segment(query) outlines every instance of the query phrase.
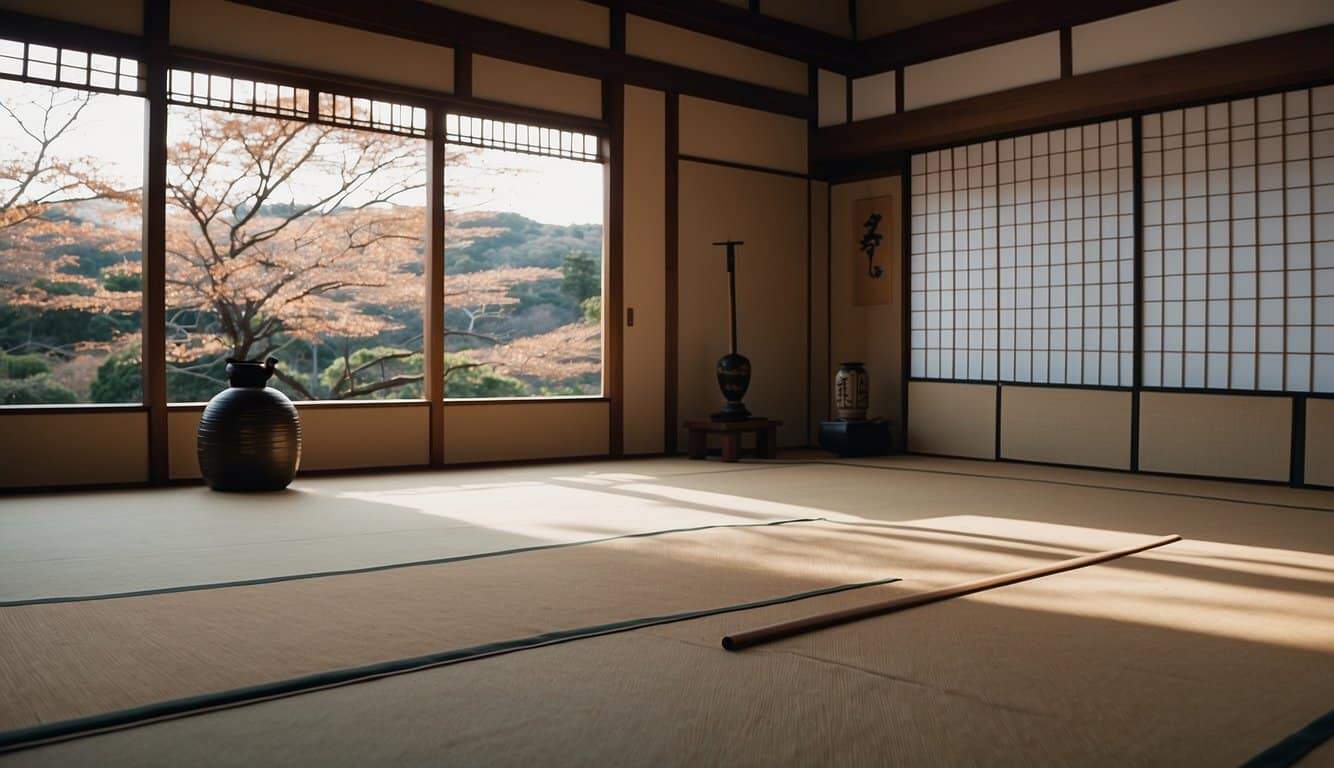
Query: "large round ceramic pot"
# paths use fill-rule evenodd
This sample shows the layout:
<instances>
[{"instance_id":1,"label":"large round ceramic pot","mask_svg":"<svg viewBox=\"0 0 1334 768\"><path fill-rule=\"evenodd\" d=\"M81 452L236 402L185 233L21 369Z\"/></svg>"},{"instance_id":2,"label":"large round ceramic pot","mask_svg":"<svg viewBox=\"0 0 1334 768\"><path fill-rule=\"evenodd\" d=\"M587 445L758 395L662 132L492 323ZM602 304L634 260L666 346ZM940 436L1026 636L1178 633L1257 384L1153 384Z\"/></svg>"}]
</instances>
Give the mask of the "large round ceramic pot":
<instances>
[{"instance_id":1,"label":"large round ceramic pot","mask_svg":"<svg viewBox=\"0 0 1334 768\"><path fill-rule=\"evenodd\" d=\"M716 368L717 382L727 402L723 410L712 415L714 421L736 421L748 419L751 415L742 402L749 386L751 375L751 365L749 360L740 354L730 353L719 359Z\"/></svg>"},{"instance_id":2,"label":"large round ceramic pot","mask_svg":"<svg viewBox=\"0 0 1334 768\"><path fill-rule=\"evenodd\" d=\"M228 359L226 369L231 387L214 397L207 405L197 429L198 460L204 480L213 489L219 491L259 491L284 489L292 480L299 466L301 450L301 433L297 410L286 395L265 385L273 373L277 360L269 357L264 363Z\"/></svg>"},{"instance_id":3,"label":"large round ceramic pot","mask_svg":"<svg viewBox=\"0 0 1334 768\"><path fill-rule=\"evenodd\" d=\"M835 381L835 404L838 418L847 421L858 421L866 419L869 406L869 378L862 362L842 362L836 374Z\"/></svg>"}]
</instances>

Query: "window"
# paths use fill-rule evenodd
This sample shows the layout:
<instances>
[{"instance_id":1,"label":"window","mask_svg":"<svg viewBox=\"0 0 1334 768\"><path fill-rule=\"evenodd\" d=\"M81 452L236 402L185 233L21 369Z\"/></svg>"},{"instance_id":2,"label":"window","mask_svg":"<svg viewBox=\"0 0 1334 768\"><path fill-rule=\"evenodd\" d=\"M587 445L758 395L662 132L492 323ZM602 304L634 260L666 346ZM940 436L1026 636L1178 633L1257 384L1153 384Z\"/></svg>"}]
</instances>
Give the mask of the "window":
<instances>
[{"instance_id":1,"label":"window","mask_svg":"<svg viewBox=\"0 0 1334 768\"><path fill-rule=\"evenodd\" d=\"M492 137L470 144L450 143L446 159L445 392L449 398L596 395L601 394L603 251L603 167L597 163L596 136L452 116L447 117L447 137Z\"/></svg>"},{"instance_id":2,"label":"window","mask_svg":"<svg viewBox=\"0 0 1334 768\"><path fill-rule=\"evenodd\" d=\"M1334 392L1334 87L1326 86L1148 115L1143 118L1144 232L1144 384L1150 386L1305 392Z\"/></svg>"},{"instance_id":3,"label":"window","mask_svg":"<svg viewBox=\"0 0 1334 768\"><path fill-rule=\"evenodd\" d=\"M280 362L273 386L303 400L421 398L427 143L416 137L424 109L320 95L331 108L320 123L290 118L309 116L314 98L306 89L184 72L171 73L167 175L166 330L169 400L204 401L226 385L225 359L276 357Z\"/></svg>"},{"instance_id":4,"label":"window","mask_svg":"<svg viewBox=\"0 0 1334 768\"><path fill-rule=\"evenodd\" d=\"M132 95L142 90L136 60L0 39L0 140L0 405L141 401L140 347L141 193L143 174L143 101Z\"/></svg>"},{"instance_id":5,"label":"window","mask_svg":"<svg viewBox=\"0 0 1334 768\"><path fill-rule=\"evenodd\" d=\"M1116 386L1129 386L1133 379L1133 167L1129 119L1044 132L916 155L912 157L911 374L923 378Z\"/></svg>"},{"instance_id":6,"label":"window","mask_svg":"<svg viewBox=\"0 0 1334 768\"><path fill-rule=\"evenodd\" d=\"M996 141L913 156L912 162L911 321L911 374L917 377L977 380L997 378L998 309L998 231Z\"/></svg>"}]
</instances>

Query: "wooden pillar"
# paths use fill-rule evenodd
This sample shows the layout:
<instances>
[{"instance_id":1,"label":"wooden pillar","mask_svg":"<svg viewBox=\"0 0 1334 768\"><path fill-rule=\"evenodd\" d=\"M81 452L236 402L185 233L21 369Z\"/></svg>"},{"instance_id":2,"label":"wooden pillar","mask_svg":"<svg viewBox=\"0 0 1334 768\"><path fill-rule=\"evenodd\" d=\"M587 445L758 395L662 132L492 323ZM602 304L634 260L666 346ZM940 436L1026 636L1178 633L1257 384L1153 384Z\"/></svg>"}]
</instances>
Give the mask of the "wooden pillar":
<instances>
[{"instance_id":1,"label":"wooden pillar","mask_svg":"<svg viewBox=\"0 0 1334 768\"><path fill-rule=\"evenodd\" d=\"M141 346L143 400L148 418L149 482L164 485L169 479L168 428L165 345L165 260L167 129L167 88L170 0L144 0L145 68L145 135L143 205Z\"/></svg>"},{"instance_id":2,"label":"wooden pillar","mask_svg":"<svg viewBox=\"0 0 1334 768\"><path fill-rule=\"evenodd\" d=\"M625 320L624 315L623 259L624 249L624 115L625 85L624 78L620 76L603 81L603 118L610 126L606 152L606 179L607 211L604 236L606 258L603 318L604 336L604 393L610 402L608 452L613 457L623 456L624 434L624 404L623 347ZM613 51L624 53L626 20L624 8L613 8L610 17L610 39Z\"/></svg>"},{"instance_id":3,"label":"wooden pillar","mask_svg":"<svg viewBox=\"0 0 1334 768\"><path fill-rule=\"evenodd\" d=\"M426 298L423 320L424 383L423 394L428 401L429 415L429 460L432 467L442 467L444 463L444 315L445 228L446 224L445 199L444 195L446 151L444 128L445 109L435 106L428 111L427 125L430 141L427 200L428 220L428 245L425 268Z\"/></svg>"},{"instance_id":4,"label":"wooden pillar","mask_svg":"<svg viewBox=\"0 0 1334 768\"><path fill-rule=\"evenodd\" d=\"M664 451L667 455L676 455L678 446L678 335L679 331L678 308L679 278L678 264L679 256L679 95L673 91L665 94L665 233L665 322Z\"/></svg>"}]
</instances>

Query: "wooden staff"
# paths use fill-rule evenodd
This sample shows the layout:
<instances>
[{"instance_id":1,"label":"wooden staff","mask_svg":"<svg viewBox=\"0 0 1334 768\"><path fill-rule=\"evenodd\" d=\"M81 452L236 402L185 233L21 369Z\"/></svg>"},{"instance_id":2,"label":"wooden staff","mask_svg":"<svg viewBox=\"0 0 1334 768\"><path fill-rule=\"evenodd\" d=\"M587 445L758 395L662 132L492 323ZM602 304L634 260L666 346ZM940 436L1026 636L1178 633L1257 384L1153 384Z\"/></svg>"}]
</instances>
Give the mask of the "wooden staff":
<instances>
[{"instance_id":1,"label":"wooden staff","mask_svg":"<svg viewBox=\"0 0 1334 768\"><path fill-rule=\"evenodd\" d=\"M1134 554L1182 540L1180 535L1172 534L1141 545L1096 553L938 589L883 601L766 626L723 637L722 646L727 650L736 651L757 645L867 618L902 611L907 609L1100 563Z\"/></svg>"}]
</instances>

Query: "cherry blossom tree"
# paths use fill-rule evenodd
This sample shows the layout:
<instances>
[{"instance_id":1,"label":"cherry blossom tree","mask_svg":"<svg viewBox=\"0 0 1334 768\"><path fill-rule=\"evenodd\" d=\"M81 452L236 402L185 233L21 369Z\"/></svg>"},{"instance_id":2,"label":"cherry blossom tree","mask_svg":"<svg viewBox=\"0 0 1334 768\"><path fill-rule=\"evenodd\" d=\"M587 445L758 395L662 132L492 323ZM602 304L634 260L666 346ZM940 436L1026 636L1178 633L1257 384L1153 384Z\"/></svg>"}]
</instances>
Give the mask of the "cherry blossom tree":
<instances>
[{"instance_id":1,"label":"cherry blossom tree","mask_svg":"<svg viewBox=\"0 0 1334 768\"><path fill-rule=\"evenodd\" d=\"M138 212L140 189L112 179L96 158L72 153L67 139L95 95L79 91L21 85L0 100L0 119L6 135L17 139L0 154L0 304L46 310L82 310L92 312L136 312L139 308ZM80 261L73 253L61 253L74 247L126 254L122 259L103 268L96 277L73 271ZM82 219L69 215L75 206L101 214L99 220Z\"/></svg>"},{"instance_id":2,"label":"cherry blossom tree","mask_svg":"<svg viewBox=\"0 0 1334 768\"><path fill-rule=\"evenodd\" d=\"M276 374L284 386L303 397L353 398L419 390L422 376L420 312L425 300L424 255L428 223L424 200L426 144L423 139L196 108L172 107L167 175L166 328L168 362L174 376L198 379L202 391L221 384L221 358L257 359L295 348L336 348L337 356L308 376L283 365ZM56 151L78 123L92 94L42 87L42 103L0 102L0 117L14 122L27 146L0 155L0 305L37 312L137 313L140 309L140 190L114 183L97 158ZM597 323L579 322L527 337L499 329L520 302L515 289L563 278L556 268L504 266L445 277L444 300L452 318L465 318L445 329L447 336L469 339L469 348L449 354L446 376L477 367L549 383L572 379L600 370L600 329ZM501 231L484 225L446 228L447 248L460 248ZM125 254L91 275L74 251ZM128 333L100 345L103 352L137 345L137 335ZM474 150L450 146L451 163ZM74 342L67 354L87 352L89 342Z\"/></svg>"}]
</instances>

